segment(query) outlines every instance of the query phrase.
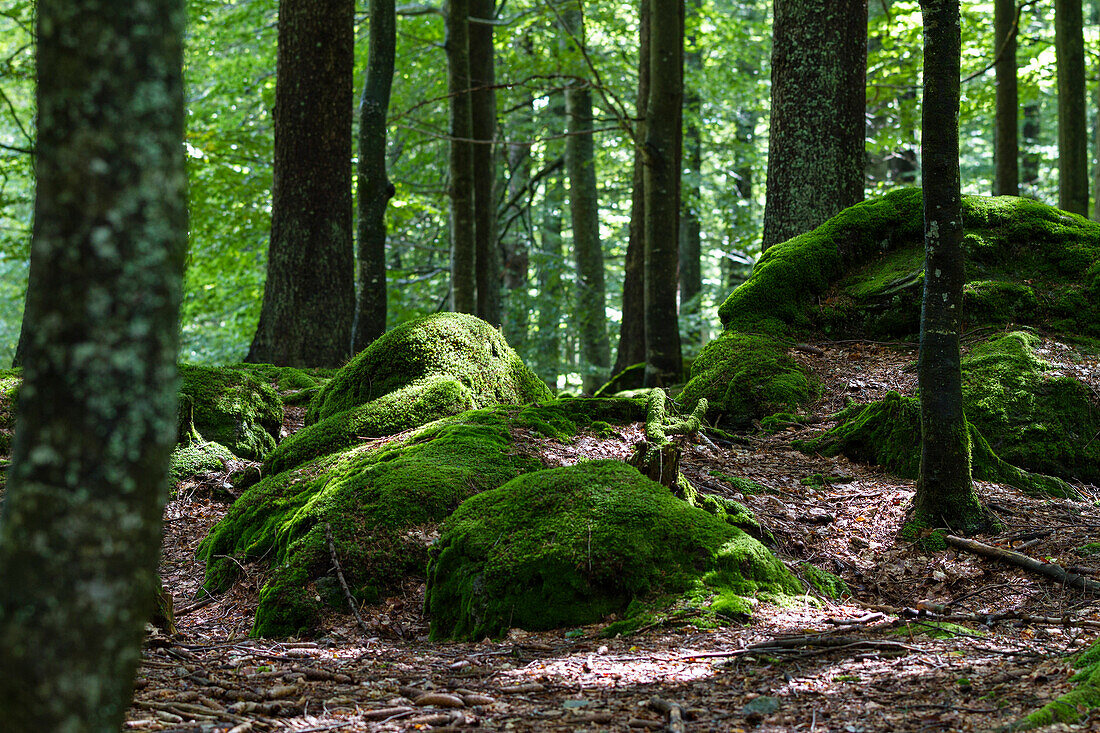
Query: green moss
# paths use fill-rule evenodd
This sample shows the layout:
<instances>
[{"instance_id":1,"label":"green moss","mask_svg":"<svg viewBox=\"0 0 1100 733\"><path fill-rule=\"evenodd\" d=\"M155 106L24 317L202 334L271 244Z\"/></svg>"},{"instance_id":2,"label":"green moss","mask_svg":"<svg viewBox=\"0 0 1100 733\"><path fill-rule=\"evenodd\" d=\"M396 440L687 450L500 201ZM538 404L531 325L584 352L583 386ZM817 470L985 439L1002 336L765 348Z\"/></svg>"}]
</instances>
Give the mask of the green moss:
<instances>
[{"instance_id":1,"label":"green moss","mask_svg":"<svg viewBox=\"0 0 1100 733\"><path fill-rule=\"evenodd\" d=\"M645 366L644 362L628 366L613 376L609 381L594 392L592 397L612 397L623 391L643 388Z\"/></svg>"},{"instance_id":2,"label":"green moss","mask_svg":"<svg viewBox=\"0 0 1100 733\"><path fill-rule=\"evenodd\" d=\"M318 388L328 382L337 370L329 368L307 368L285 367L268 364L239 363L230 365L230 368L250 373L258 379L274 387L281 393L289 393Z\"/></svg>"},{"instance_id":3,"label":"green moss","mask_svg":"<svg viewBox=\"0 0 1100 733\"><path fill-rule=\"evenodd\" d=\"M758 542L736 528L675 498L668 490L618 461L598 461L528 474L467 500L446 522L430 566L426 604L432 622L432 638L478 638L500 634L512 626L535 630L594 623L612 612L621 613L635 599L704 586L748 597L761 591L798 593L797 583L781 563Z\"/></svg>"},{"instance_id":4,"label":"green moss","mask_svg":"<svg viewBox=\"0 0 1100 733\"><path fill-rule=\"evenodd\" d=\"M189 433L188 419L206 439L222 444L237 456L261 461L274 448L283 417L283 405L276 390L245 371L232 368L180 365L181 384L180 389L181 401L190 404L190 410L181 410L180 435Z\"/></svg>"},{"instance_id":5,"label":"green moss","mask_svg":"<svg viewBox=\"0 0 1100 733\"><path fill-rule=\"evenodd\" d=\"M682 489L680 497L688 503L745 532L759 541L774 545L774 538L771 533L761 527L752 511L739 502L725 497L697 492L681 473L679 477Z\"/></svg>"},{"instance_id":6,"label":"green moss","mask_svg":"<svg viewBox=\"0 0 1100 733\"><path fill-rule=\"evenodd\" d=\"M819 437L805 441L795 441L792 445L805 452L832 456L843 454L853 460L880 465L903 478L917 478L920 464L920 407L918 399L903 396L890 391L883 400L864 405L853 405L835 416L840 422ZM968 423L971 437L971 465L973 478L1008 484L1028 493L1059 496L1073 496L1076 492L1059 478L1032 473L1009 464L998 456L975 426Z\"/></svg>"},{"instance_id":7,"label":"green moss","mask_svg":"<svg viewBox=\"0 0 1100 733\"><path fill-rule=\"evenodd\" d=\"M309 635L318 622L321 605L311 584L308 566L300 563L278 568L261 590L251 633L253 637L278 638Z\"/></svg>"},{"instance_id":8,"label":"green moss","mask_svg":"<svg viewBox=\"0 0 1100 733\"><path fill-rule=\"evenodd\" d=\"M611 425L621 425L645 420L645 398L601 398L567 397L547 402L522 406L516 413L511 423L514 427L532 430L550 438L567 441L584 429L596 432L607 432Z\"/></svg>"},{"instance_id":9,"label":"green moss","mask_svg":"<svg viewBox=\"0 0 1100 733\"><path fill-rule=\"evenodd\" d=\"M1056 723L1072 723L1081 719L1088 710L1100 706L1100 642L1096 642L1075 660L1075 666L1080 670L1073 678L1077 685L1074 689L1027 716L1012 726L1013 730L1024 730L1047 726Z\"/></svg>"},{"instance_id":10,"label":"green moss","mask_svg":"<svg viewBox=\"0 0 1100 733\"><path fill-rule=\"evenodd\" d=\"M753 419L777 412L791 412L800 405L806 403L817 391L816 382L788 355L785 347L769 336L726 332L706 345L693 365L691 378L678 398L684 405L693 405L700 399L708 399L710 414L720 414L725 421L734 426L745 426Z\"/></svg>"},{"instance_id":11,"label":"green moss","mask_svg":"<svg viewBox=\"0 0 1100 733\"><path fill-rule=\"evenodd\" d=\"M223 470L229 461L234 461L237 457L230 450L218 443L214 442L199 440L186 445L179 445L174 449L170 460L169 479L173 485L185 479L196 477L206 473Z\"/></svg>"},{"instance_id":12,"label":"green moss","mask_svg":"<svg viewBox=\"0 0 1100 733\"><path fill-rule=\"evenodd\" d=\"M825 598L838 600L843 596L851 594L849 588L843 579L827 571L808 563L804 562L799 565L798 574L814 589Z\"/></svg>"},{"instance_id":13,"label":"green moss","mask_svg":"<svg viewBox=\"0 0 1100 733\"><path fill-rule=\"evenodd\" d=\"M755 495L765 493L773 493L770 489L758 483L751 480L726 474L722 472L711 470L710 475L720 479L731 486L735 490L744 495Z\"/></svg>"},{"instance_id":14,"label":"green moss","mask_svg":"<svg viewBox=\"0 0 1100 733\"><path fill-rule=\"evenodd\" d=\"M357 355L324 386L311 401L306 421L312 423L372 401L431 377L446 377L458 382L467 389L476 408L498 404L517 404L552 399L550 391L523 363L497 330L475 316L453 313L440 313L407 322L386 333Z\"/></svg>"}]
</instances>

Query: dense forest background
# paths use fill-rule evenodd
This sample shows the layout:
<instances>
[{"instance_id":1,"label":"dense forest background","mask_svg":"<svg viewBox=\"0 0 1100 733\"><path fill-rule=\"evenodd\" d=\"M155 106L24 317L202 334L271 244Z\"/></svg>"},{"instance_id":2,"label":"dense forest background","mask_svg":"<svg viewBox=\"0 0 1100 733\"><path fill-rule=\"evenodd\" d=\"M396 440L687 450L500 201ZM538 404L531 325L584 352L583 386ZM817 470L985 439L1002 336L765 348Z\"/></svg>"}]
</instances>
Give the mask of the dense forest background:
<instances>
[{"instance_id":1,"label":"dense forest background","mask_svg":"<svg viewBox=\"0 0 1100 733\"><path fill-rule=\"evenodd\" d=\"M594 91L600 237L606 265L608 332L617 339L631 204L633 145L624 129L636 113L638 14L634 2L586 3L584 49L563 41L554 4L521 0L499 7L495 30L497 127L497 233L505 256L505 334L520 354L545 378L561 375L560 386L579 384L578 347L569 304L575 272L563 169L555 164L562 154L564 123L554 104L566 87L582 77ZM190 190L190 245L182 315L182 359L221 364L242 360L255 330L263 294L271 211L277 0L190 1L186 51L187 147ZM699 144L699 166L685 154L684 206L699 222L703 289L696 302L680 304L684 357L691 358L718 327L715 306L744 278L759 254L768 148L772 3L706 0L686 6L684 149ZM450 276L448 233L448 100L443 18L437 6L398 6L396 67L390 111L387 163L396 192L387 209L388 325L446 308ZM10 360L19 335L32 226L34 121L34 2L14 1L0 11L0 359ZM877 0L869 5L867 100L866 191L870 195L919 179L918 151L922 45L920 8L914 0ZM1054 3L1022 3L1018 49L1021 194L1057 204L1057 112ZM993 2L971 2L963 5L961 159L963 193L990 193L993 179L994 49ZM1098 99L1096 44L1100 1L1085 5L1089 100ZM356 95L361 88L368 54L366 9L356 16ZM1089 129L1095 137L1096 104L1089 104Z\"/></svg>"}]
</instances>

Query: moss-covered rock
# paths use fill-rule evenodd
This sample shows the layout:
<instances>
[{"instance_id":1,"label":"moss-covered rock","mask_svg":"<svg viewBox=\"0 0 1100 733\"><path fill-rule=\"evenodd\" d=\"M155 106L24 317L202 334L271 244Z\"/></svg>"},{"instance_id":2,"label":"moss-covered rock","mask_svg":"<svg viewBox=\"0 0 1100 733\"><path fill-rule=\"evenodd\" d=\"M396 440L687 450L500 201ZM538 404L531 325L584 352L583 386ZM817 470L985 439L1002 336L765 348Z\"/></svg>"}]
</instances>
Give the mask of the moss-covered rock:
<instances>
[{"instance_id":1,"label":"moss-covered rock","mask_svg":"<svg viewBox=\"0 0 1100 733\"><path fill-rule=\"evenodd\" d=\"M431 618L433 638L475 638L498 635L512 627L536 630L593 623L614 612L623 612L634 599L704 587L713 589L713 604L740 613L750 606L745 599L759 593L799 593L799 585L782 564L758 542L729 524L676 498L670 491L618 461L597 461L527 474L466 501L446 522L429 570L426 608Z\"/></svg>"},{"instance_id":2,"label":"moss-covered rock","mask_svg":"<svg viewBox=\"0 0 1100 733\"><path fill-rule=\"evenodd\" d=\"M917 478L920 464L920 404L917 398L905 397L896 392L889 392L883 400L864 405L853 405L838 414L839 423L818 437L807 441L795 441L794 446L805 452L832 456L843 454L853 460L881 465L902 478ZM969 422L972 475L976 479L1008 484L1028 493L1061 496L1076 496L1076 491L1061 479L1027 471L1006 462L993 451L979 429Z\"/></svg>"},{"instance_id":3,"label":"moss-covered rock","mask_svg":"<svg viewBox=\"0 0 1100 733\"><path fill-rule=\"evenodd\" d=\"M1100 484L1100 440L1094 439L1100 432L1100 403L1086 385L1070 377L1056 377L1049 373L1050 367L1035 351L1039 338L1026 332L1014 332L974 347L963 361L963 394L967 417L988 440L991 448L1007 462L1028 470Z\"/></svg>"},{"instance_id":4,"label":"moss-covered rock","mask_svg":"<svg viewBox=\"0 0 1100 733\"><path fill-rule=\"evenodd\" d=\"M552 399L552 394L508 345L498 330L474 316L455 313L440 313L409 321L389 331L357 355L322 388L310 403L307 422L312 423L369 402L430 377L448 377L466 388L475 407L485 407L496 404L517 404Z\"/></svg>"},{"instance_id":5,"label":"moss-covered rock","mask_svg":"<svg viewBox=\"0 0 1100 733\"><path fill-rule=\"evenodd\" d=\"M727 424L736 427L747 425L752 419L778 412L791 412L816 394L817 382L788 355L786 347L773 337L758 334L738 333L728 330L706 345L692 366L691 378L679 397L682 404L692 406L704 398L708 400L710 415L720 415Z\"/></svg>"},{"instance_id":6,"label":"moss-covered rock","mask_svg":"<svg viewBox=\"0 0 1100 733\"><path fill-rule=\"evenodd\" d=\"M238 458L227 448L218 443L199 439L186 445L177 445L171 456L169 468L169 480L173 485L183 480L198 477L207 473L224 470L228 463Z\"/></svg>"},{"instance_id":7,"label":"moss-covered rock","mask_svg":"<svg viewBox=\"0 0 1100 733\"><path fill-rule=\"evenodd\" d=\"M189 422L208 440L219 443L240 457L261 460L274 448L283 417L283 403L274 388L247 372L229 367L212 367L193 365L180 365L180 436L187 436L190 431Z\"/></svg>"}]
</instances>

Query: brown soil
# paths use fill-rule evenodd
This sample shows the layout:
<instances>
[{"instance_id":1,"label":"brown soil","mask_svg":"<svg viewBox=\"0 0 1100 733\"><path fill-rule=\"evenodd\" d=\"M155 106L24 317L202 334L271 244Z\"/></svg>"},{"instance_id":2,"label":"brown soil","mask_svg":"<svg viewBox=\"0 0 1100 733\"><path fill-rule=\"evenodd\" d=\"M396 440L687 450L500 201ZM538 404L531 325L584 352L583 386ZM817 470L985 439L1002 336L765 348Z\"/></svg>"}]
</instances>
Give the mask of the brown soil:
<instances>
[{"instance_id":1,"label":"brown soil","mask_svg":"<svg viewBox=\"0 0 1100 733\"><path fill-rule=\"evenodd\" d=\"M807 412L815 422L739 442L685 443L683 472L700 490L732 496L750 507L778 542L778 553L797 574L804 560L843 577L852 592L842 603L814 599L785 609L761 603L751 624L703 632L689 625L654 628L628 638L600 639L597 627L541 633L512 632L505 640L458 644L428 642L421 610L423 579L409 579L401 593L362 611L368 634L347 614L331 612L318 639L283 642L247 638L264 571L246 566L242 581L221 597L196 599L204 566L193 558L196 545L228 507L213 498L223 477L183 487L166 512L163 576L180 612L176 637L149 636L127 729L189 731L382 731L483 729L512 731L669 730L668 716L650 704L653 698L681 706L687 731L986 731L1008 724L1070 689L1070 655L1092 643L1100 632L1100 601L1012 567L953 550L926 552L897 537L913 484L868 466L798 453L789 442L821 430L846 399L872 400L891 390L913 392L912 347L853 343L818 343L825 353L791 352L822 377L824 397ZM1095 539L1100 523L1097 486L1078 486L1087 502L1028 497L1006 486L979 482L979 494L1005 525L1001 534L976 538L1098 576L1100 563L1078 549ZM566 446L529 434L519 436L524 450L539 450L550 464L564 465L585 457L627 457L641 427L629 426L608 440L585 436ZM1044 342L1045 357L1100 390L1100 364L1054 342ZM751 478L768 491L742 497L714 473ZM1007 612L1053 620L1047 622L1010 620L981 623L980 616ZM971 615L954 627L936 623L936 613ZM1098 713L1063 730L1100 728ZM816 473L833 478L816 487L802 482ZM414 705L418 692L438 693Z\"/></svg>"}]
</instances>

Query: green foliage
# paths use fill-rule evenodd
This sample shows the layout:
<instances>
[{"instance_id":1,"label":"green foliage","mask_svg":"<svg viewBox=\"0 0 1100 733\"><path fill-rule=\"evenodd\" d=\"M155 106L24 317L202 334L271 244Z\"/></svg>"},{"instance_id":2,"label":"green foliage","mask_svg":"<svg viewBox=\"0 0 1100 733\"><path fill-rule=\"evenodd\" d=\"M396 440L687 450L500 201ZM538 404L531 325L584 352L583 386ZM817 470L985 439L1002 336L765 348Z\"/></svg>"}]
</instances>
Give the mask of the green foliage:
<instances>
[{"instance_id":1,"label":"green foliage","mask_svg":"<svg viewBox=\"0 0 1100 733\"><path fill-rule=\"evenodd\" d=\"M755 540L730 525L675 498L669 491L619 461L595 461L528 474L468 500L447 520L430 566L426 602L434 638L479 638L499 635L511 627L536 630L592 623L613 612L625 610L633 599L666 593L681 593L697 587L714 588L724 609L732 602L728 596L751 596L758 592L798 593L798 585L785 567ZM749 606L742 600L738 613Z\"/></svg>"}]
</instances>

